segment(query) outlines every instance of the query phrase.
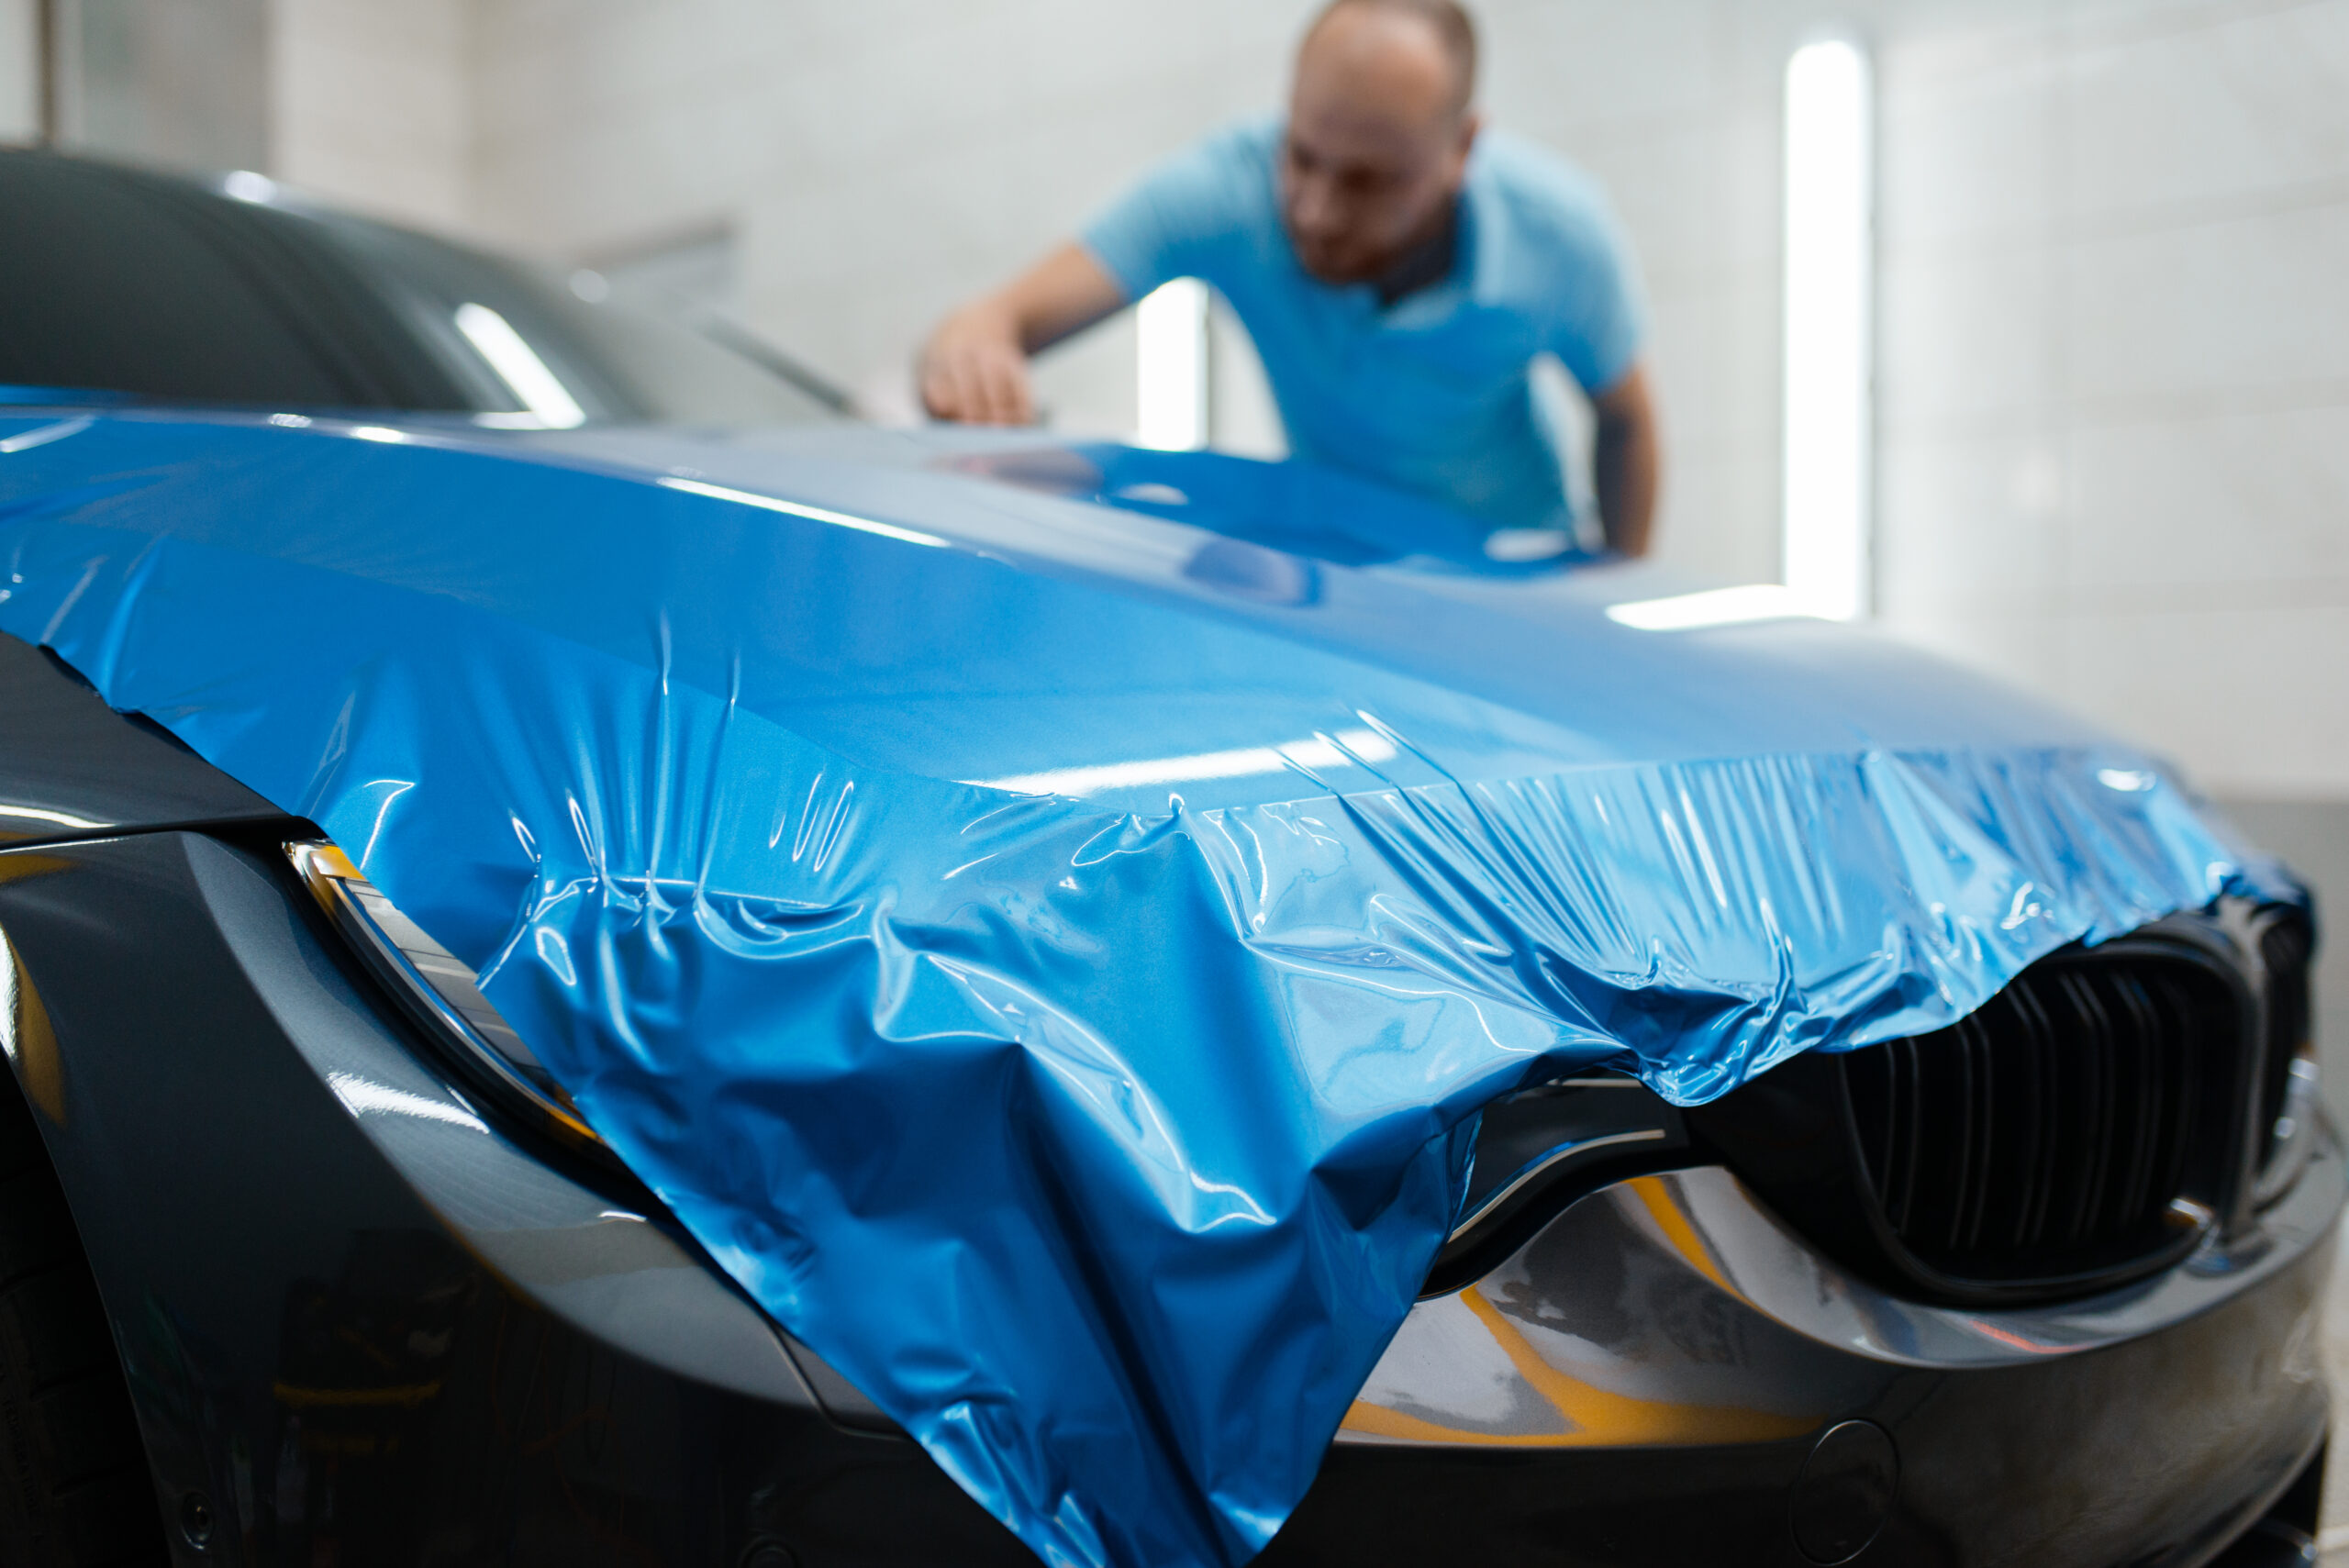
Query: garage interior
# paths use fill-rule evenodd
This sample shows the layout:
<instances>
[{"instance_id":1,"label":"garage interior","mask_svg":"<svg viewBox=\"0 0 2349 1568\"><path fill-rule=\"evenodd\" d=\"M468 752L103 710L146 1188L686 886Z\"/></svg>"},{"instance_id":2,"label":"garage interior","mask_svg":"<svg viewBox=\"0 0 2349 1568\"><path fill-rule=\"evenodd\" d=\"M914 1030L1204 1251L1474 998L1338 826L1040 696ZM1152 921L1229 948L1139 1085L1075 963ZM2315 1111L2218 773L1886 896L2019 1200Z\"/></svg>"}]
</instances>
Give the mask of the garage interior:
<instances>
[{"instance_id":1,"label":"garage interior","mask_svg":"<svg viewBox=\"0 0 2349 1568\"><path fill-rule=\"evenodd\" d=\"M1490 119L1573 159L1607 187L1644 273L1668 459L1655 555L1697 579L1771 583L1783 567L1784 83L1790 52L1828 29L1861 41L1874 79L1872 434L1861 613L1882 628L2099 719L2165 756L2313 884L2323 913L2349 908L2349 0L1480 0ZM725 311L826 374L884 423L918 418L911 366L925 332L972 289L1022 266L1159 156L1278 97L1311 0L0 0L0 142L39 141L180 170L250 172L350 206ZM1045 357L1038 375L1049 425L1068 432L1278 456L1280 424L1242 330L1209 304L1191 429L1152 429L1151 351L1127 312ZM2349 943L2334 938L2322 957L2320 1028L2334 1117L2349 1123ZM2327 1561L2349 1566L2349 1472L2335 1452ZM2349 1374L2349 1292L2335 1290L2329 1342L2337 1374Z\"/></svg>"}]
</instances>

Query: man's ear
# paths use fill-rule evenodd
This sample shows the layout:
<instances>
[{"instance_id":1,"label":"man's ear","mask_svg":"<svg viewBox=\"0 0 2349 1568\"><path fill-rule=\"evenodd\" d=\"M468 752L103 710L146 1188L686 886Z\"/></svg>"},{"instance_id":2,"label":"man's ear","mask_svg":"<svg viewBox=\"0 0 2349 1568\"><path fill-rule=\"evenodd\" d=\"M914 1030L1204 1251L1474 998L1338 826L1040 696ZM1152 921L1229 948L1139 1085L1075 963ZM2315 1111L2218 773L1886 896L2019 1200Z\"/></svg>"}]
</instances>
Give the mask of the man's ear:
<instances>
[{"instance_id":1,"label":"man's ear","mask_svg":"<svg viewBox=\"0 0 2349 1568\"><path fill-rule=\"evenodd\" d=\"M1484 125L1483 117L1480 112L1473 108L1462 113L1453 156L1463 167Z\"/></svg>"}]
</instances>

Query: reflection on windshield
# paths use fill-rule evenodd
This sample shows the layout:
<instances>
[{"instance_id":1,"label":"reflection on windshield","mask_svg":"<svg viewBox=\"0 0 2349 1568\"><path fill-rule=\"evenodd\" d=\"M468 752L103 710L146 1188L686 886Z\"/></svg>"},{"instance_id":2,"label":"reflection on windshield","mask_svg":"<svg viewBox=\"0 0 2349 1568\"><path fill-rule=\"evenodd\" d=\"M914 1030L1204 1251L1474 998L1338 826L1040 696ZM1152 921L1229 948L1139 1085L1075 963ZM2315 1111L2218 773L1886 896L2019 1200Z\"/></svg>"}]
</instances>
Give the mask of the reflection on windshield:
<instances>
[{"instance_id":1,"label":"reflection on windshield","mask_svg":"<svg viewBox=\"0 0 2349 1568\"><path fill-rule=\"evenodd\" d=\"M455 325L538 420L549 428L568 428L584 423L585 412L569 391L502 316L484 305L469 302L459 306L453 317Z\"/></svg>"}]
</instances>

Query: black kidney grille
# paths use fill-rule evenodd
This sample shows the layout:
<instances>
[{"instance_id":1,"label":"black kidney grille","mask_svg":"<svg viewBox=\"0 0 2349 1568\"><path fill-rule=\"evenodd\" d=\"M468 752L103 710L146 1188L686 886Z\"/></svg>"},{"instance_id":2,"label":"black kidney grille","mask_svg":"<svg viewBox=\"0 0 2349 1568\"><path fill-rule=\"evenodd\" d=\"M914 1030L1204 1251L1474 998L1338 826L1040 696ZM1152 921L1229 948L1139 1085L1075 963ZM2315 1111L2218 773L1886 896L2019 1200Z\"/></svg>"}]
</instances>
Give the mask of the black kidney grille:
<instances>
[{"instance_id":1,"label":"black kidney grille","mask_svg":"<svg viewBox=\"0 0 2349 1568\"><path fill-rule=\"evenodd\" d=\"M2274 920L2260 933L2260 953L2267 982L2266 1044L2263 1059L2259 1127L2261 1133L2260 1165L2265 1166L2273 1154L2290 1084L2292 1064L2310 1041L2312 1018L2309 969L2313 949L2312 932L2305 920L2287 915Z\"/></svg>"},{"instance_id":2,"label":"black kidney grille","mask_svg":"<svg viewBox=\"0 0 2349 1568\"><path fill-rule=\"evenodd\" d=\"M2180 1233L2171 1206L2221 1162L2208 1156L2214 1137L2222 1143L2240 1034L2234 992L2194 962L2143 952L2100 959L2095 952L2033 967L1973 1015L1941 1031L1847 1054L1842 1061L1868 1181L1895 1238L1920 1261L1954 1279L2009 1280L2083 1273L2159 1249Z\"/></svg>"}]
</instances>

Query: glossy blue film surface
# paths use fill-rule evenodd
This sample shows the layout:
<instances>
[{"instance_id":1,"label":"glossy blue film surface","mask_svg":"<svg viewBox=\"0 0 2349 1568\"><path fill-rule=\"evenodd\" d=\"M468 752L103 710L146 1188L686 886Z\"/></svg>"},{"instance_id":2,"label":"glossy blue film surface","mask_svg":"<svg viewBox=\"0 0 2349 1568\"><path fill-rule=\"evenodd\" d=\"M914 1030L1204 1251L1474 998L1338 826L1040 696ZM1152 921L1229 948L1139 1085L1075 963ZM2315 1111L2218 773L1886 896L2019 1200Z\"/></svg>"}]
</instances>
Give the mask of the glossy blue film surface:
<instances>
[{"instance_id":1,"label":"glossy blue film surface","mask_svg":"<svg viewBox=\"0 0 2349 1568\"><path fill-rule=\"evenodd\" d=\"M1603 613L1658 579L1614 565L1480 573L1453 548L1393 560L1407 518L1304 473L1186 454L1027 453L849 430L760 444L625 432L503 439L446 427L23 415L0 420L0 630L52 647L119 708L146 713L283 809L316 819L408 914L460 955L604 1136L759 1300L910 1429L963 1485L1053 1563L1240 1562L1278 1529L1410 1300L1452 1218L1480 1106L1525 1082L1605 1059L1692 1103L1805 1048L1840 1049L1935 1028L1971 1009L2036 956L2231 894L2297 899L2290 879L2201 813L2160 766L2073 720L1867 634L1809 621L1642 632ZM1152 516L1073 498L1124 491ZM1284 537L1284 505L1328 514Z\"/></svg>"}]
</instances>

